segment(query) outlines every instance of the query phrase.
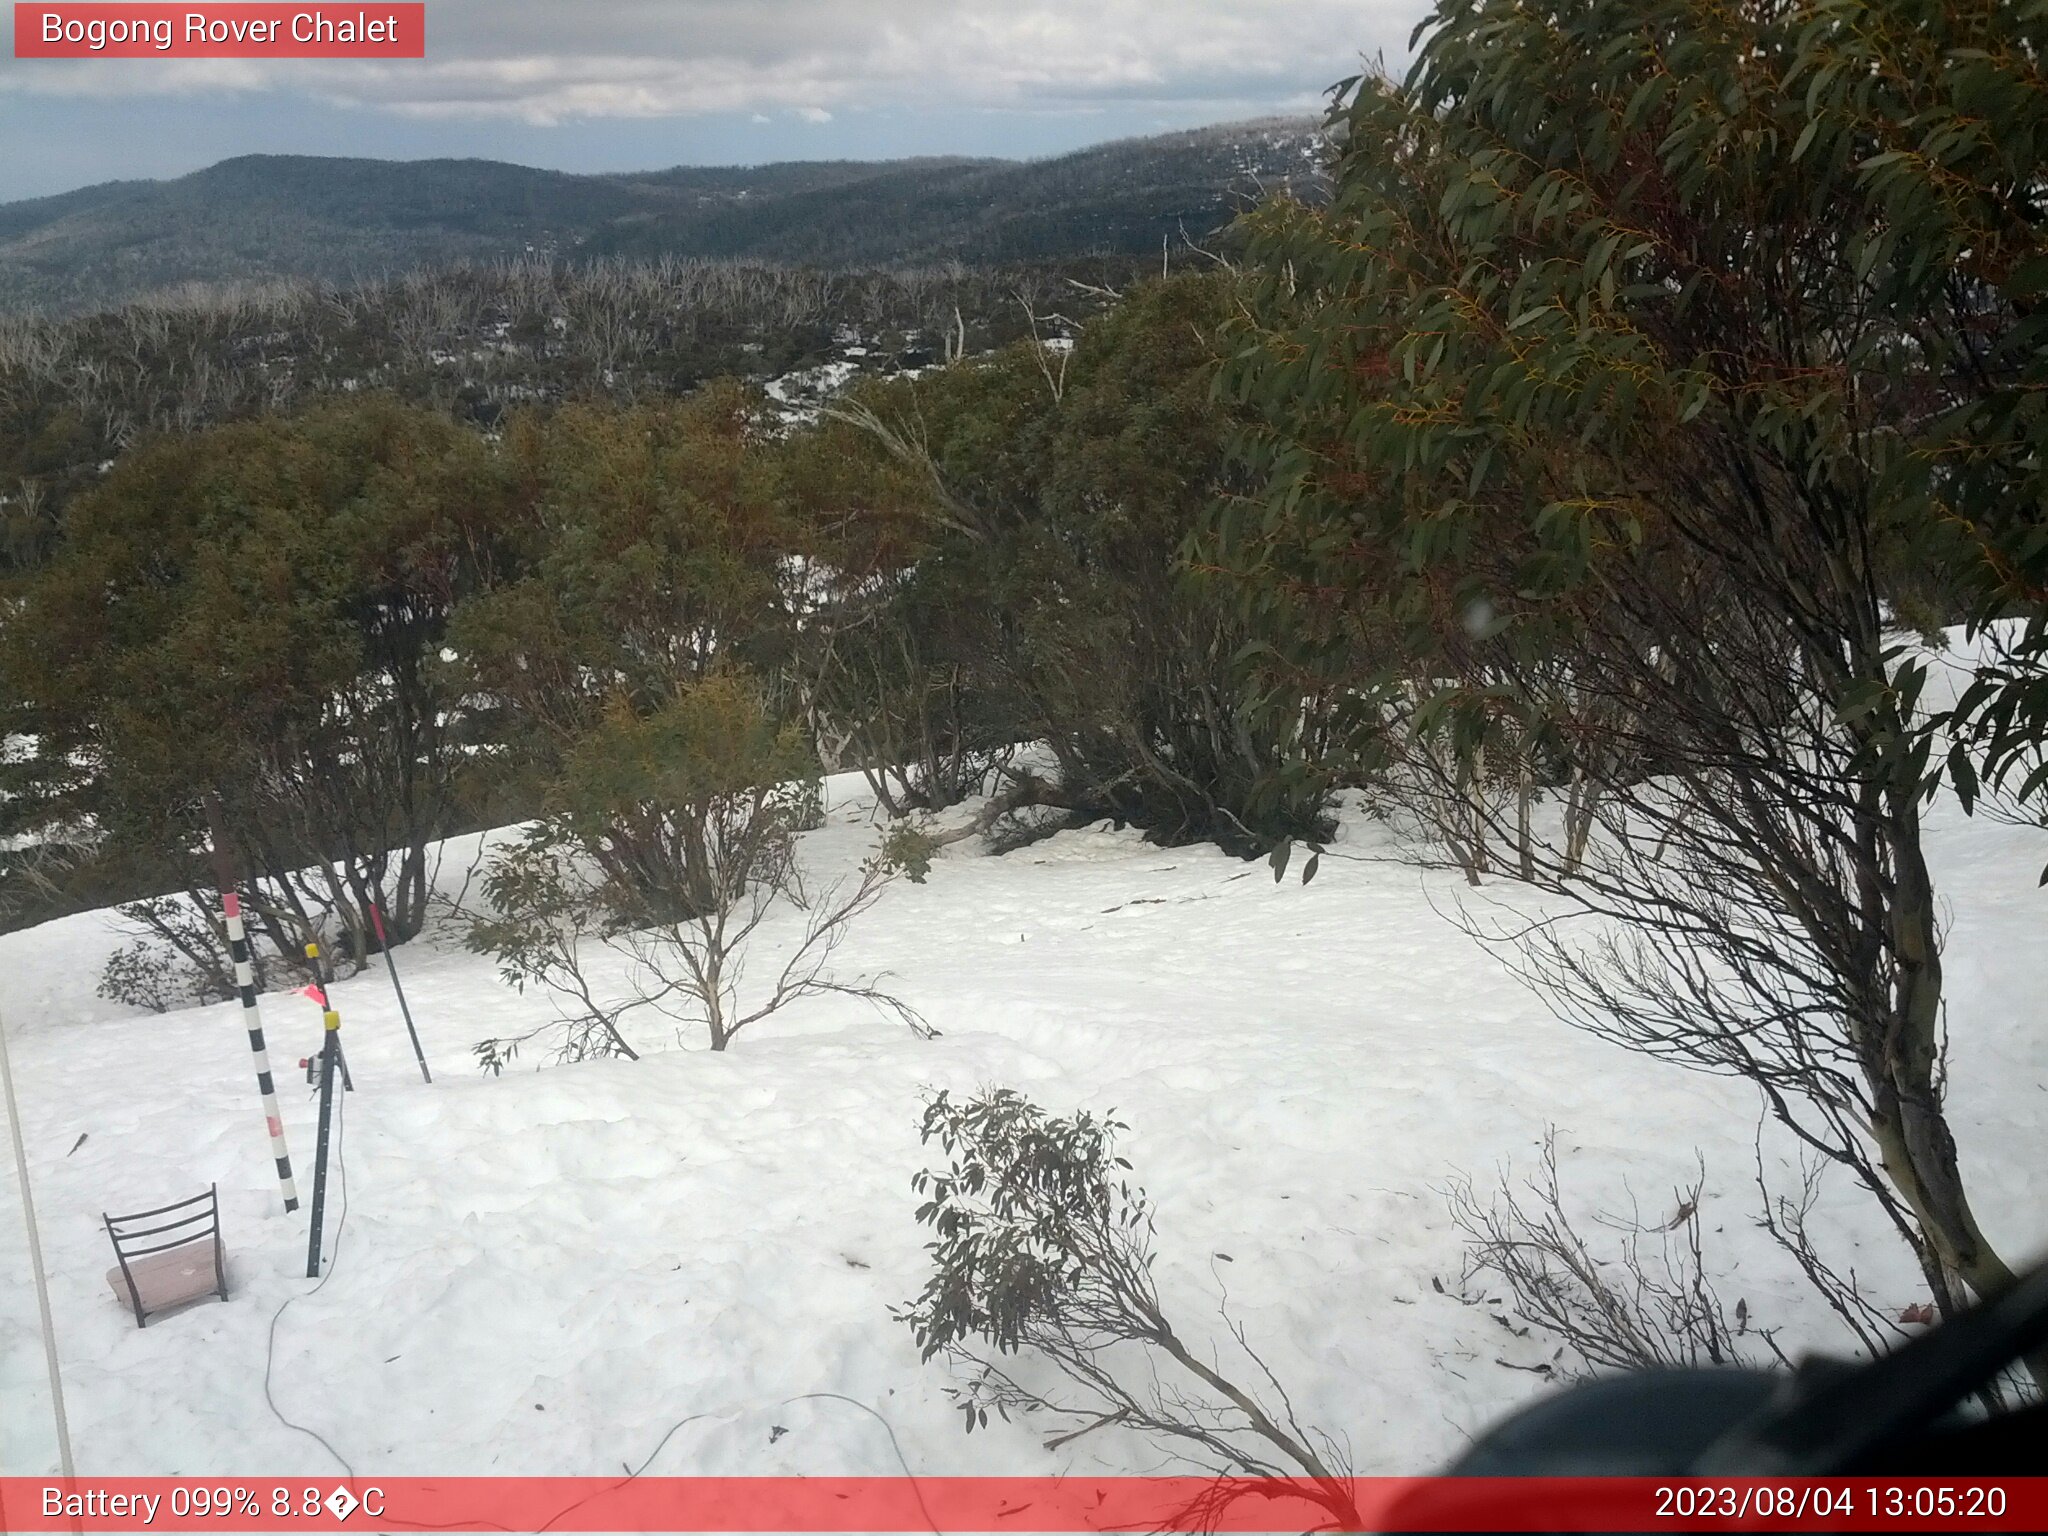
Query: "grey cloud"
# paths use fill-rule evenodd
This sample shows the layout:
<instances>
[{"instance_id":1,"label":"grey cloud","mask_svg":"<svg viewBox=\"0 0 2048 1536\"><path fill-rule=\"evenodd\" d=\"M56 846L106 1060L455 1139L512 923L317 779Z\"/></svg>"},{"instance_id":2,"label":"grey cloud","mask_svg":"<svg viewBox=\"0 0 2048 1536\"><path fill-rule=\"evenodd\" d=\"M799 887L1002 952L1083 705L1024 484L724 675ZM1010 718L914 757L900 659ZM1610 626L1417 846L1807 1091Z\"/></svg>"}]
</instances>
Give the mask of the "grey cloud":
<instances>
[{"instance_id":1,"label":"grey cloud","mask_svg":"<svg viewBox=\"0 0 2048 1536\"><path fill-rule=\"evenodd\" d=\"M1399 56L1421 7L1417 0L605 0L432 0L428 13L428 58L418 63L8 63L0 87L63 94L104 95L269 90L300 91L330 103L432 118L505 117L534 123L746 112L841 112L879 106L1069 111L1111 104L1226 102L1254 107L1299 107L1370 52Z\"/></svg>"}]
</instances>

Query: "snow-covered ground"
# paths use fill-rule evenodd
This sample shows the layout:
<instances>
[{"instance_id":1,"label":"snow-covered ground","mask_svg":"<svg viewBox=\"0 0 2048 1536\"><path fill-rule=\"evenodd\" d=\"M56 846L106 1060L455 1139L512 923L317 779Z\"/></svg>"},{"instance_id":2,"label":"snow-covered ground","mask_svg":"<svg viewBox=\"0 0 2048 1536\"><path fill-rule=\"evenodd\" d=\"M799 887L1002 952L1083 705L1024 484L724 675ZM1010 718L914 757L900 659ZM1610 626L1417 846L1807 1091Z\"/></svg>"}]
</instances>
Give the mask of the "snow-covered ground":
<instances>
[{"instance_id":1,"label":"snow-covered ground","mask_svg":"<svg viewBox=\"0 0 2048 1536\"><path fill-rule=\"evenodd\" d=\"M763 390L773 404L778 418L786 425L817 422L824 404L843 392L863 371L863 362L843 357L785 374L766 382ZM861 348L859 352L865 359L867 349Z\"/></svg>"},{"instance_id":2,"label":"snow-covered ground","mask_svg":"<svg viewBox=\"0 0 2048 1536\"><path fill-rule=\"evenodd\" d=\"M970 1437L890 1309L917 1292L924 1265L910 1176L928 1161L915 1128L928 1089L1012 1085L1054 1109L1113 1108L1132 1126L1124 1146L1157 1205L1160 1288L1184 1331L1231 1359L1225 1309L1286 1385L1301 1421L1330 1431L1361 1473L1427 1470L1543 1381L1528 1370L1550 1354L1454 1296L1462 1255L1441 1194L1449 1177L1529 1167L1551 1122L1575 1208L1663 1213L1704 1154L1710 1255L1723 1295L1794 1348L1845 1342L1754 1225L1754 1097L1741 1087L1639 1059L1560 1025L1445 917L1463 882L1368 858L1328 858L1309 887L1205 848L1163 850L1108 828L1067 833L1003 858L956 846L921 885L897 884L850 938L840 969L880 972L944 1034L928 1042L839 998L801 1004L717 1054L648 1038L649 1058L480 1076L468 1047L546 1016L544 1000L512 993L445 923L398 957L436 1078L423 1086L381 970L335 987L358 1091L344 1100L345 1189L330 1201L339 1255L317 1293L304 1278L306 1217L281 1212L237 1006L139 1016L93 996L116 925L95 913L0 937L0 1011L11 1034L80 1470L102 1473L323 1473L335 1463L265 1403L266 1348L276 1319L270 1391L283 1414L315 1429L361 1473L600 1473L640 1461L687 1415L650 1470L660 1473L899 1472L884 1424L826 1393L872 1406L920 1474L1154 1469L1157 1453L1107 1430L1050 1453L1029 1427L994 1423ZM1952 1105L1966 1172L1990 1235L2016 1258L2048 1248L2048 989L2039 984L2048 837L1940 808L1929 839L1951 918ZM155 1205L219 1182L235 1296L137 1328L108 1292L102 1213ZM0 1180L0 1469L30 1475L56 1466L12 1171ZM1908 1257L1842 1185L1825 1211L1824 1238L1886 1307L1923 1299ZM314 1108L290 1063L318 1043L313 1005L274 994L264 1007L303 1192L311 1170ZM877 839L869 807L842 778L806 857L849 869ZM1352 813L1339 852L1385 855L1390 833ZM465 848L445 862L443 886L459 886Z\"/></svg>"}]
</instances>

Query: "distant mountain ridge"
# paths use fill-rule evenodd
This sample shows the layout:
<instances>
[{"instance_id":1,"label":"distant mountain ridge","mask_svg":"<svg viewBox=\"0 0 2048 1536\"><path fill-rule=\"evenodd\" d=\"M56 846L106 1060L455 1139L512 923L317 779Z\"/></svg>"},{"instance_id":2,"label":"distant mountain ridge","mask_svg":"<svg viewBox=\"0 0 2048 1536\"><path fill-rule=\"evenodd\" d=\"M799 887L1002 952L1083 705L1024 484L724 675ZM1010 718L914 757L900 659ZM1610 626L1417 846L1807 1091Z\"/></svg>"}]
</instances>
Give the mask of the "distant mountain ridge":
<instances>
[{"instance_id":1,"label":"distant mountain ridge","mask_svg":"<svg viewBox=\"0 0 2048 1536\"><path fill-rule=\"evenodd\" d=\"M584 176L482 160L391 161L295 156L245 155L171 181L122 181L0 206L0 309L72 310L113 304L176 285L299 276L343 283L432 262L525 255L746 258L834 267L1021 260L1158 251L1161 241L1204 240L1260 191L1314 185L1321 164L1319 128L1313 120L1273 119L1110 143L1039 162L941 157L880 162L803 162Z\"/></svg>"}]
</instances>

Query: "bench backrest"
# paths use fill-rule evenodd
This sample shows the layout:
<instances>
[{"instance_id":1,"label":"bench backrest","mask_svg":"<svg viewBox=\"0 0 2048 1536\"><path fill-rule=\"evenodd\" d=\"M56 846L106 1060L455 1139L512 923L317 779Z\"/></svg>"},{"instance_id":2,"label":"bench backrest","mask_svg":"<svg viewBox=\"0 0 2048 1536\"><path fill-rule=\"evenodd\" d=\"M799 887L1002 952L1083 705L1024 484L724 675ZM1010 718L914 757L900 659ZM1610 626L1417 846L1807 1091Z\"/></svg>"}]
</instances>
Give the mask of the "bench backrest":
<instances>
[{"instance_id":1,"label":"bench backrest","mask_svg":"<svg viewBox=\"0 0 2048 1536\"><path fill-rule=\"evenodd\" d=\"M169 1205L126 1216L102 1215L118 1254L131 1259L219 1234L217 1186L209 1186L209 1191Z\"/></svg>"},{"instance_id":2,"label":"bench backrest","mask_svg":"<svg viewBox=\"0 0 2048 1536\"><path fill-rule=\"evenodd\" d=\"M226 1294L221 1267L222 1256L217 1185L211 1185L205 1193L147 1211L120 1216L103 1213L103 1221L113 1244L126 1293L140 1326L152 1309L144 1304L150 1287L138 1280L138 1261L191 1245L205 1243L221 1294ZM146 1272L176 1261L159 1261L141 1266Z\"/></svg>"}]
</instances>

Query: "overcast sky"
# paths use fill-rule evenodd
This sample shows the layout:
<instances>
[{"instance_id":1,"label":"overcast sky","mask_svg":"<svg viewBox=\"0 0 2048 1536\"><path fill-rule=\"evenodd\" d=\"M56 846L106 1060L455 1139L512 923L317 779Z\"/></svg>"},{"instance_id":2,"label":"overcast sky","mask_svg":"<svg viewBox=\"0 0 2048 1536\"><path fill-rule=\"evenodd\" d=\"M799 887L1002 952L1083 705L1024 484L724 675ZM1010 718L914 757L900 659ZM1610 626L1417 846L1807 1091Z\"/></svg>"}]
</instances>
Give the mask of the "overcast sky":
<instances>
[{"instance_id":1,"label":"overcast sky","mask_svg":"<svg viewBox=\"0 0 2048 1536\"><path fill-rule=\"evenodd\" d=\"M424 62L59 61L0 59L0 202L113 179L176 176L233 155L258 152L394 157L482 156L574 171L933 153L1039 156L1125 136L1273 113L1316 111L1324 89L1375 53L1398 65L1428 0L429 0Z\"/></svg>"}]
</instances>

